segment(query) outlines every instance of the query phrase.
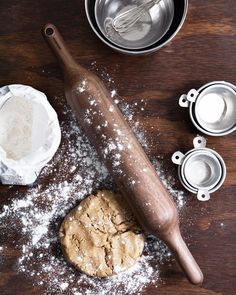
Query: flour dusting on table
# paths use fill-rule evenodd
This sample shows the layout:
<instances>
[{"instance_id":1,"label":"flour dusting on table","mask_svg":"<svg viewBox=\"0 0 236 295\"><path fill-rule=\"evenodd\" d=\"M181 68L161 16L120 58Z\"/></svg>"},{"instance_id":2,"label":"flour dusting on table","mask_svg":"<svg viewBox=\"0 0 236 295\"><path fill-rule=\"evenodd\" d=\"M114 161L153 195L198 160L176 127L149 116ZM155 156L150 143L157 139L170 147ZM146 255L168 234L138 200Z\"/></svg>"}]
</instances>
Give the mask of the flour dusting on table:
<instances>
[{"instance_id":1,"label":"flour dusting on table","mask_svg":"<svg viewBox=\"0 0 236 295\"><path fill-rule=\"evenodd\" d=\"M165 245L159 240L151 236L147 237L144 253L138 263L128 271L120 275L108 278L93 278L82 274L66 263L61 251L58 240L58 230L63 219L68 212L89 194L100 188L115 188L112 180L109 176L107 170L99 160L96 152L86 139L78 125L75 117L69 109L65 106L61 125L62 129L62 143L51 164L46 167L39 179L38 184L34 187L19 191L17 196L2 208L0 215L1 224L7 224L7 229L2 228L2 234L6 235L11 232L19 235L19 240L13 241L13 247L20 249L21 254L16 263L16 269L27 276L32 278L32 282L36 285L42 285L47 294L101 295L110 294L122 295L129 294L139 294L149 283L156 284L161 283L160 274L160 265L171 259L171 254ZM140 129L139 122L135 121L132 107L117 98L115 89L110 94L124 113L127 119L133 127L135 133L146 150L148 149L148 143L144 134ZM174 179L166 178L159 162L154 159L153 163L164 184L177 202L180 210L184 204L184 194L173 188ZM1 252L4 256L4 245L0 245ZM48 179L48 185L43 181ZM82 92L86 85L82 85ZM17 219L19 223L12 223Z\"/></svg>"}]
</instances>

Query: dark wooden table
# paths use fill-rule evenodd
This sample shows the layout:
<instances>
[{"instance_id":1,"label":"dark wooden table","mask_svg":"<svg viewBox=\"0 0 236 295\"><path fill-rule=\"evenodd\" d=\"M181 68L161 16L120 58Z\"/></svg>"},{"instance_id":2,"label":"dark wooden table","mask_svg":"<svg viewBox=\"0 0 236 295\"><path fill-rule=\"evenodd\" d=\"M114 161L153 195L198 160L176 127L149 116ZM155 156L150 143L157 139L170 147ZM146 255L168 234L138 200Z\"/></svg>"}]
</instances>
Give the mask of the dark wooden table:
<instances>
[{"instance_id":1,"label":"dark wooden table","mask_svg":"<svg viewBox=\"0 0 236 295\"><path fill-rule=\"evenodd\" d=\"M186 151L192 147L192 138L199 133L192 125L187 112L178 107L178 96L192 88L197 88L210 81L224 80L236 84L236 69L235 65L236 49L236 6L234 0L216 0L212 1L190 0L187 19L181 31L169 45L153 55L140 57L123 56L114 52L100 42L90 28L86 19L83 0L47 0L29 1L1 0L0 21L0 76L1 86L13 83L18 83L30 85L47 93L50 101L60 115L60 108L54 100L55 96L61 96L63 92L62 76L54 58L42 38L40 31L43 25L49 21L57 25L66 39L75 58L84 66L90 68L92 62L96 60L97 67L111 75L120 94L130 105L141 98L146 100L145 112L136 114L147 132L147 138L152 143L149 156L153 158L162 155L165 166L171 175L177 178L177 172L170 160L171 154L178 149ZM236 133L220 138L207 137L209 147L215 148L225 159L228 174L224 186L214 194L209 202L200 203L191 194L186 192L187 202L181 226L191 250L206 276L203 287L191 286L173 263L174 273L169 266L162 271L165 284L156 289L152 284L145 290L143 294L178 294L183 295L198 294L236 294L236 166L235 162L236 152ZM0 294L8 295L21 294L43 294L44 290L33 286L32 280L17 272L14 267L17 252L10 241L0 231L0 244L7 246L0 261ZM0 201L1 207L13 198L18 188L0 186ZM154 131L150 126L155 126Z\"/></svg>"}]
</instances>

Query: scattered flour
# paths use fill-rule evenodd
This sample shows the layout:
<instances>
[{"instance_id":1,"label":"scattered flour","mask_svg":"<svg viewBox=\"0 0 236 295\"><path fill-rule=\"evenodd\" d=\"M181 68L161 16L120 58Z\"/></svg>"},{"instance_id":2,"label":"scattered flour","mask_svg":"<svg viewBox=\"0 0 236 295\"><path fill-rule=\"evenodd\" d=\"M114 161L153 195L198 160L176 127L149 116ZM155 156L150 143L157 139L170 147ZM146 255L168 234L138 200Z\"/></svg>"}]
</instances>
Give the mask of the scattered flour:
<instances>
[{"instance_id":1,"label":"scattered flour","mask_svg":"<svg viewBox=\"0 0 236 295\"><path fill-rule=\"evenodd\" d=\"M114 107L112 106L110 106L109 109L110 112L113 112L114 111Z\"/></svg>"},{"instance_id":2,"label":"scattered flour","mask_svg":"<svg viewBox=\"0 0 236 295\"><path fill-rule=\"evenodd\" d=\"M62 129L62 143L52 162L43 171L36 186L19 192L8 204L4 205L0 212L1 234L14 236L20 233L20 239L12 242L12 247L17 247L21 253L16 263L16 270L31 278L34 285L43 286L46 294L103 295L109 294L124 295L138 294L149 284L161 284L160 273L160 265L172 259L169 250L161 241L151 236L147 237L143 256L135 266L125 273L109 278L92 278L80 273L66 263L61 251L57 236L59 227L65 215L84 198L89 194L100 188L115 189L114 182L110 178L106 169L99 160L96 153L87 140L79 127L75 117L69 109L60 102L63 98L55 98L58 104L61 104L64 108L63 116L61 125ZM134 109L119 98L118 104L126 117L144 148L148 150L149 145L139 123L134 120ZM174 180L170 177L166 178L164 171L158 161L154 160L153 163L164 184L176 201L179 209L185 204L183 192L174 189ZM110 149L123 150L123 145L110 142L107 147ZM117 151L116 156L117 163L121 160ZM4 245L1 245L0 250L4 254Z\"/></svg>"},{"instance_id":3,"label":"scattered flour","mask_svg":"<svg viewBox=\"0 0 236 295\"><path fill-rule=\"evenodd\" d=\"M66 283L61 283L60 285L60 289L64 291L65 290L66 290L69 285L69 283L65 282Z\"/></svg>"},{"instance_id":4,"label":"scattered flour","mask_svg":"<svg viewBox=\"0 0 236 295\"><path fill-rule=\"evenodd\" d=\"M117 94L116 91L117 90L112 90L111 92L111 96L112 98Z\"/></svg>"},{"instance_id":5,"label":"scattered flour","mask_svg":"<svg viewBox=\"0 0 236 295\"><path fill-rule=\"evenodd\" d=\"M86 90L86 80L83 80L79 86L78 85L78 90L81 94L82 93Z\"/></svg>"}]
</instances>

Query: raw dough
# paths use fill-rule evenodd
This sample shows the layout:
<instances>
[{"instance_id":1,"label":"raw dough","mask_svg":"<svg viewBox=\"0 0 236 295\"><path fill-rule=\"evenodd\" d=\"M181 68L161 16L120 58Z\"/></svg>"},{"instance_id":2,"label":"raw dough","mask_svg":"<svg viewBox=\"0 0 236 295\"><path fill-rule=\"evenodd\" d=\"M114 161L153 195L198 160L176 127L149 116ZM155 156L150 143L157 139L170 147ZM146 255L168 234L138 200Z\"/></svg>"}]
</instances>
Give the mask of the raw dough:
<instances>
[{"instance_id":1,"label":"raw dough","mask_svg":"<svg viewBox=\"0 0 236 295\"><path fill-rule=\"evenodd\" d=\"M138 260L142 253L144 245L144 237L124 199L120 194L104 190L98 191L96 195L91 195L84 200L66 216L60 228L59 236L63 251L68 261L81 271L89 275L102 277L114 275L124 271L131 267Z\"/></svg>"}]
</instances>

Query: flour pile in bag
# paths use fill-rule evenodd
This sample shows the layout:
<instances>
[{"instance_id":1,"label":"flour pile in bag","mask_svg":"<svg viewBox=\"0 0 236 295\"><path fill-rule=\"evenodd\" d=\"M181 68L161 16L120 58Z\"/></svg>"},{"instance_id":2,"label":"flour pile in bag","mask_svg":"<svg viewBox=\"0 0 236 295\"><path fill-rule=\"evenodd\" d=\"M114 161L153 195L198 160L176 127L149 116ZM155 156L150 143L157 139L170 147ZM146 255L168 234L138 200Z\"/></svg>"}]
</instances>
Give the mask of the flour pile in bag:
<instances>
[{"instance_id":1,"label":"flour pile in bag","mask_svg":"<svg viewBox=\"0 0 236 295\"><path fill-rule=\"evenodd\" d=\"M0 147L2 147L6 153L6 157L14 160L18 160L26 156L31 152L32 144L32 125L33 121L32 112L33 107L31 103L23 97L15 97L13 96L6 101L0 110Z\"/></svg>"}]
</instances>

